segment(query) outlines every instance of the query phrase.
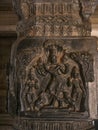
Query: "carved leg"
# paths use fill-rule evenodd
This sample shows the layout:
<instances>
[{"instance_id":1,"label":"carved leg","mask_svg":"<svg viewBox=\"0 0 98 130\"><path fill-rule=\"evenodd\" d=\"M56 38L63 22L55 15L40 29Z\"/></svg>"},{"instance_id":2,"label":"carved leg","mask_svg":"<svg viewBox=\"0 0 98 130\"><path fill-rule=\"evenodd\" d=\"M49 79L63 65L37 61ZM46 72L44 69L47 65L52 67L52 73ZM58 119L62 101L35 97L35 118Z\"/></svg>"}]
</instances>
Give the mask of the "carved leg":
<instances>
[{"instance_id":1,"label":"carved leg","mask_svg":"<svg viewBox=\"0 0 98 130\"><path fill-rule=\"evenodd\" d=\"M82 91L81 91L77 93L75 101L75 110L76 112L80 111L80 107L82 98Z\"/></svg>"}]
</instances>

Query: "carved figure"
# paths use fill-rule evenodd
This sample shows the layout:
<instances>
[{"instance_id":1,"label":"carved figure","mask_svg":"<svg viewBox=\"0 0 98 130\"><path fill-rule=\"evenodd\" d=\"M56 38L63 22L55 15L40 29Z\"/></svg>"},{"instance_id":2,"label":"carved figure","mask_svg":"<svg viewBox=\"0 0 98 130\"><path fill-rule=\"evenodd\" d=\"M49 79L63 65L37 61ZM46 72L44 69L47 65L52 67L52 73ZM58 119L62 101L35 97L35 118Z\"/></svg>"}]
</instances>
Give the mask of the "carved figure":
<instances>
[{"instance_id":1,"label":"carved figure","mask_svg":"<svg viewBox=\"0 0 98 130\"><path fill-rule=\"evenodd\" d=\"M50 104L51 105L56 108L64 108L68 107L69 104L72 105L71 98L68 97L67 90L68 89L67 86L68 88L67 83L67 74L69 73L69 69L68 64L62 64L58 62L57 51L57 50L56 46L52 46L52 47L49 51L48 63L46 64L46 68L47 72L51 75L51 79L48 85L47 90L49 90L49 94L51 95L51 99ZM63 76L66 75L65 77Z\"/></svg>"},{"instance_id":2,"label":"carved figure","mask_svg":"<svg viewBox=\"0 0 98 130\"><path fill-rule=\"evenodd\" d=\"M25 111L34 110L35 108L35 103L38 98L39 90L40 90L39 86L38 81L35 77L33 74L32 76L31 69L29 75L28 73L28 78L25 84L25 88L24 88L22 97L23 99L24 109Z\"/></svg>"},{"instance_id":3,"label":"carved figure","mask_svg":"<svg viewBox=\"0 0 98 130\"><path fill-rule=\"evenodd\" d=\"M74 108L75 106L75 111L78 111L76 112L80 111L81 102L83 95L87 94L85 92L85 91L82 81L80 77L79 71L77 67L76 69L75 65L72 70L71 77L70 81L72 86L72 94L71 95L73 100L75 104Z\"/></svg>"}]
</instances>

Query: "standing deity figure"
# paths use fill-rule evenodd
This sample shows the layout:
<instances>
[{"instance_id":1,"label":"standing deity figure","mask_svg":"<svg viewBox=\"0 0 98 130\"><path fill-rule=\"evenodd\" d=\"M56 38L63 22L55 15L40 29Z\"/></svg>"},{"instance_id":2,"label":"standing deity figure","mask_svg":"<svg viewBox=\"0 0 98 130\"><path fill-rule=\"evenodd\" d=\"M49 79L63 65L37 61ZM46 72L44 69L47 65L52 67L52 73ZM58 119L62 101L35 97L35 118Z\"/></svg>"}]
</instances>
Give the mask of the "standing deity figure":
<instances>
[{"instance_id":1,"label":"standing deity figure","mask_svg":"<svg viewBox=\"0 0 98 130\"><path fill-rule=\"evenodd\" d=\"M79 70L78 69L75 65L72 70L71 77L70 81L72 86L72 94L71 95L74 102L75 111L77 112L81 111L81 104L82 98L85 94L85 91L83 83L79 73Z\"/></svg>"},{"instance_id":2,"label":"standing deity figure","mask_svg":"<svg viewBox=\"0 0 98 130\"><path fill-rule=\"evenodd\" d=\"M67 84L66 83L66 77L64 81L64 76L62 76L67 74L69 70L68 68L68 64L61 64L58 58L58 52L57 47L56 45L52 45L50 49L49 50L48 61L46 65L46 70L51 76L51 78L46 91L48 90L50 95L51 95L50 101L50 105L55 108L66 108L68 106L69 100L66 99L67 96L66 95Z\"/></svg>"},{"instance_id":3,"label":"standing deity figure","mask_svg":"<svg viewBox=\"0 0 98 130\"><path fill-rule=\"evenodd\" d=\"M30 69L30 72L29 72L27 80L25 84L25 87L22 93L22 98L24 107L24 111L28 111L32 110L33 112L35 109L35 105L36 101L38 98L39 90L39 86L38 81L32 73Z\"/></svg>"}]
</instances>

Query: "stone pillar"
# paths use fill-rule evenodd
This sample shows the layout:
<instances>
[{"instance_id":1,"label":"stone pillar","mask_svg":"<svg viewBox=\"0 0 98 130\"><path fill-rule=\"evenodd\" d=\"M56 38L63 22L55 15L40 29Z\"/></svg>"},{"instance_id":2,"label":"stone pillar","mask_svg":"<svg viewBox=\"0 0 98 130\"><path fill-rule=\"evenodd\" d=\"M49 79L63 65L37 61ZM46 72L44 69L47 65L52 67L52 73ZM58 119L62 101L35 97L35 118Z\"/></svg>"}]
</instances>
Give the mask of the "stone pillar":
<instances>
[{"instance_id":1,"label":"stone pillar","mask_svg":"<svg viewBox=\"0 0 98 130\"><path fill-rule=\"evenodd\" d=\"M19 17L20 21L17 26L17 31L18 37L17 41L13 45L11 51L10 65L9 72L9 80L8 103L8 108L9 112L15 116L15 122L13 125L15 129L20 130L57 130L78 130L76 129L87 130L94 129L93 119L97 118L97 93L96 95L97 87L97 75L96 71L97 59L97 40L95 37L91 37L91 30L90 15L94 12L95 6L96 1L91 1L72 0L66 1L62 0L58 1L58 0L53 1L49 0L34 0L36 1L28 0L13 0L14 6Z\"/></svg>"}]
</instances>

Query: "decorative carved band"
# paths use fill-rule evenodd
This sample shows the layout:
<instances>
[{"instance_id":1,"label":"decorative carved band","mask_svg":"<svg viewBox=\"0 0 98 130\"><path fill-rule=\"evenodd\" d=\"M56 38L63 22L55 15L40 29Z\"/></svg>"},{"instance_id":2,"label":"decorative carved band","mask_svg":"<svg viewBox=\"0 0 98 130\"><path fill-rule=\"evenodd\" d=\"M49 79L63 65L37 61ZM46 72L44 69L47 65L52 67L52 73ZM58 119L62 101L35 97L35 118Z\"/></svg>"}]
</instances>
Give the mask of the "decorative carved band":
<instances>
[{"instance_id":1,"label":"decorative carved band","mask_svg":"<svg viewBox=\"0 0 98 130\"><path fill-rule=\"evenodd\" d=\"M14 127L15 127L15 130L17 129L18 130L94 130L94 126L92 121L39 121L27 119L23 119L21 120L16 120L16 123Z\"/></svg>"},{"instance_id":2,"label":"decorative carved band","mask_svg":"<svg viewBox=\"0 0 98 130\"><path fill-rule=\"evenodd\" d=\"M27 35L32 36L30 37L37 36L90 36L91 32L91 26L89 18L90 18L91 14L93 14L94 11L96 6L96 0L88 0L85 1L79 0L63 1L59 2L57 1L53 2L49 0L50 1L41 1L25 0L21 1L17 0L13 0L14 5L14 9L15 7L17 13L21 19L22 21L18 24L17 31L19 33L19 37L21 34L22 36Z\"/></svg>"}]
</instances>

